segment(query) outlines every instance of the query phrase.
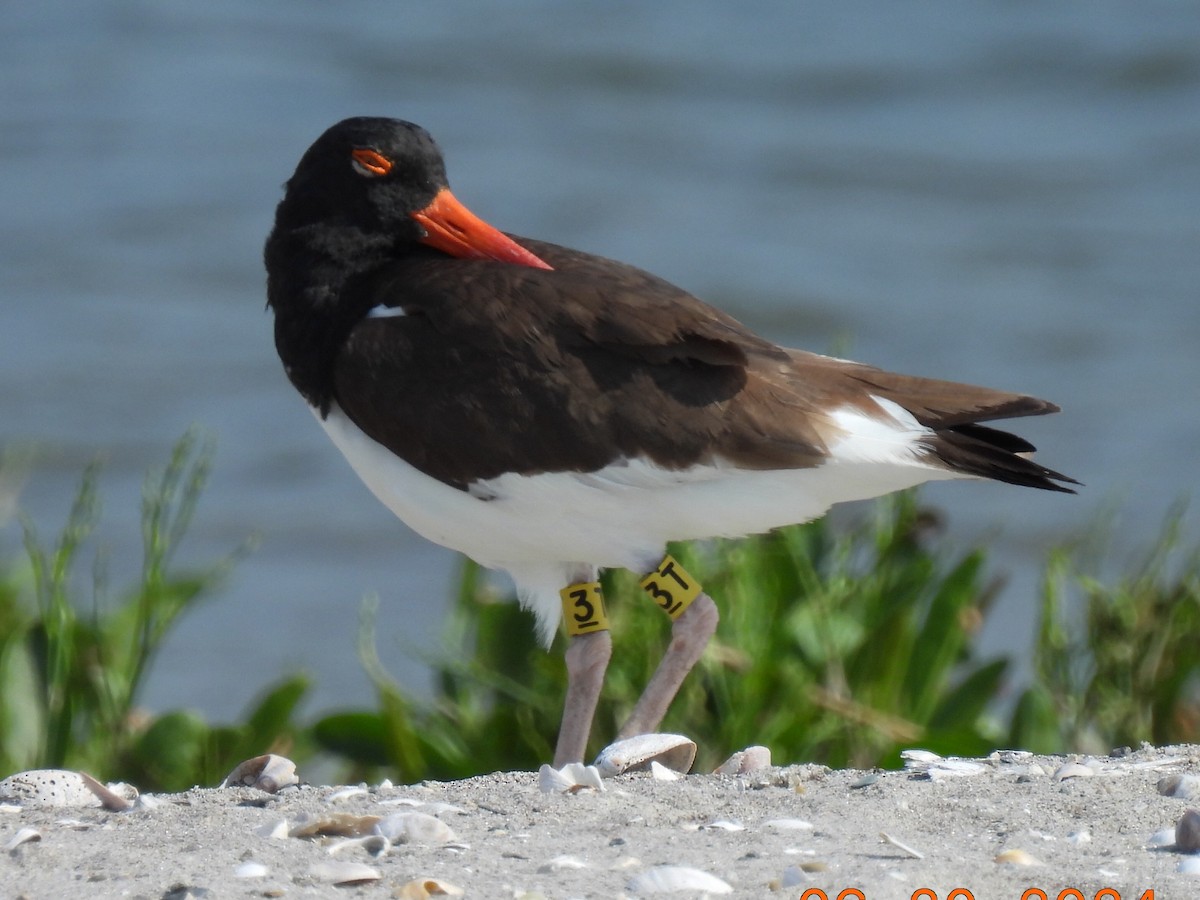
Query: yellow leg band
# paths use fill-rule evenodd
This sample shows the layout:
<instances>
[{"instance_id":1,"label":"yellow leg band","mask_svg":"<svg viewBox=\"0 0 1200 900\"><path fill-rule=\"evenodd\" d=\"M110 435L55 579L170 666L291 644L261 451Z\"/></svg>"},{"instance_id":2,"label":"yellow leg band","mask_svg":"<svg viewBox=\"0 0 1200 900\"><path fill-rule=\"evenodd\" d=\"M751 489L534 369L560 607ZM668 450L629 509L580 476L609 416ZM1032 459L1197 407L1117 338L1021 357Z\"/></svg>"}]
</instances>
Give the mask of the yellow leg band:
<instances>
[{"instance_id":1,"label":"yellow leg band","mask_svg":"<svg viewBox=\"0 0 1200 900\"><path fill-rule=\"evenodd\" d=\"M656 569L644 578L640 583L640 587L674 620L679 617L702 591L700 584L668 553Z\"/></svg>"},{"instance_id":2,"label":"yellow leg band","mask_svg":"<svg viewBox=\"0 0 1200 900\"><path fill-rule=\"evenodd\" d=\"M560 591L563 609L563 618L568 635L572 637L597 632L609 630L609 623L607 617L600 583L597 581L570 585Z\"/></svg>"}]
</instances>

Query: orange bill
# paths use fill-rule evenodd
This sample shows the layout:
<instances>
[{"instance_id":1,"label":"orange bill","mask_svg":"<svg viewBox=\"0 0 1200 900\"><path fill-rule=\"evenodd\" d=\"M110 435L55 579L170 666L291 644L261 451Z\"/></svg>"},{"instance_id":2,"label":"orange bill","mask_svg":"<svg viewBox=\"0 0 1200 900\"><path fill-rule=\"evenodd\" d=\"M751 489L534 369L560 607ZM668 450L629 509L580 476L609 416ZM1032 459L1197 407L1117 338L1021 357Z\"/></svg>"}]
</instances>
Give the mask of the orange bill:
<instances>
[{"instance_id":1,"label":"orange bill","mask_svg":"<svg viewBox=\"0 0 1200 900\"><path fill-rule=\"evenodd\" d=\"M477 217L456 199L448 188L443 188L427 207L411 215L427 232L421 242L455 257L470 259L488 259L536 268L548 269L552 267L501 232Z\"/></svg>"}]
</instances>

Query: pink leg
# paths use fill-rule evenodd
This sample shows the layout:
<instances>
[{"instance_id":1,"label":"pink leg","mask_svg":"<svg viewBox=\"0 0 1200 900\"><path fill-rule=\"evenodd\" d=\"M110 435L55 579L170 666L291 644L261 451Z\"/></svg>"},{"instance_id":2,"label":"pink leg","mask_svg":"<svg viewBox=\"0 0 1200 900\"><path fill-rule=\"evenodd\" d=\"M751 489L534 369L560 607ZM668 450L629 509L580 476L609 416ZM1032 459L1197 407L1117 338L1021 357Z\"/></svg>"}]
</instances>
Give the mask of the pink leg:
<instances>
[{"instance_id":1,"label":"pink leg","mask_svg":"<svg viewBox=\"0 0 1200 900\"><path fill-rule=\"evenodd\" d=\"M605 630L572 637L565 655L568 678L568 686L554 760L554 768L560 768L569 762L582 762L605 673L612 651L612 644L610 632Z\"/></svg>"},{"instance_id":2,"label":"pink leg","mask_svg":"<svg viewBox=\"0 0 1200 900\"><path fill-rule=\"evenodd\" d=\"M617 735L618 740L655 731L659 726L684 679L699 659L717 627L719 615L716 605L707 594L701 592L672 625L672 640L651 680L646 687L630 716Z\"/></svg>"}]
</instances>

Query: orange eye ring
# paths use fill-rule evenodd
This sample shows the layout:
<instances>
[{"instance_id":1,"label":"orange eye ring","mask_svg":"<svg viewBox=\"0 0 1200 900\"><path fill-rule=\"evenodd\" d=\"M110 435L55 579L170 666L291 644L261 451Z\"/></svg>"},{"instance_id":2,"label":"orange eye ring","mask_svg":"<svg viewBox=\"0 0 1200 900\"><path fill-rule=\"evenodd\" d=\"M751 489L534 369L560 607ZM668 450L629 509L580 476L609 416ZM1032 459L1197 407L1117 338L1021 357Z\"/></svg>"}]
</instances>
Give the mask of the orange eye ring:
<instances>
[{"instance_id":1,"label":"orange eye ring","mask_svg":"<svg viewBox=\"0 0 1200 900\"><path fill-rule=\"evenodd\" d=\"M371 177L384 176L390 172L394 164L389 158L370 148L355 148L351 154L354 168L361 174Z\"/></svg>"}]
</instances>

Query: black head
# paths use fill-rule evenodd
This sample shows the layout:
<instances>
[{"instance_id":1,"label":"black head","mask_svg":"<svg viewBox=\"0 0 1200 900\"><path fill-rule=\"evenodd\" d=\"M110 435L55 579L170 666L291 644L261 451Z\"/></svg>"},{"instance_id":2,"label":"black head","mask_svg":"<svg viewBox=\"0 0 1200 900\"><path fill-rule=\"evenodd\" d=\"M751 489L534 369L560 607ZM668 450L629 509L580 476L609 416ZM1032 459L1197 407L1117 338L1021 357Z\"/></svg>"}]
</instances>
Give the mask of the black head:
<instances>
[{"instance_id":1,"label":"black head","mask_svg":"<svg viewBox=\"0 0 1200 900\"><path fill-rule=\"evenodd\" d=\"M426 207L447 183L441 151L430 135L420 126L401 120L376 117L347 118L326 130L303 155L292 178L286 184L286 194L277 211L276 227L292 228L315 224L355 226L369 232L384 230L396 238L410 232L414 241L421 236L410 215Z\"/></svg>"}]
</instances>

